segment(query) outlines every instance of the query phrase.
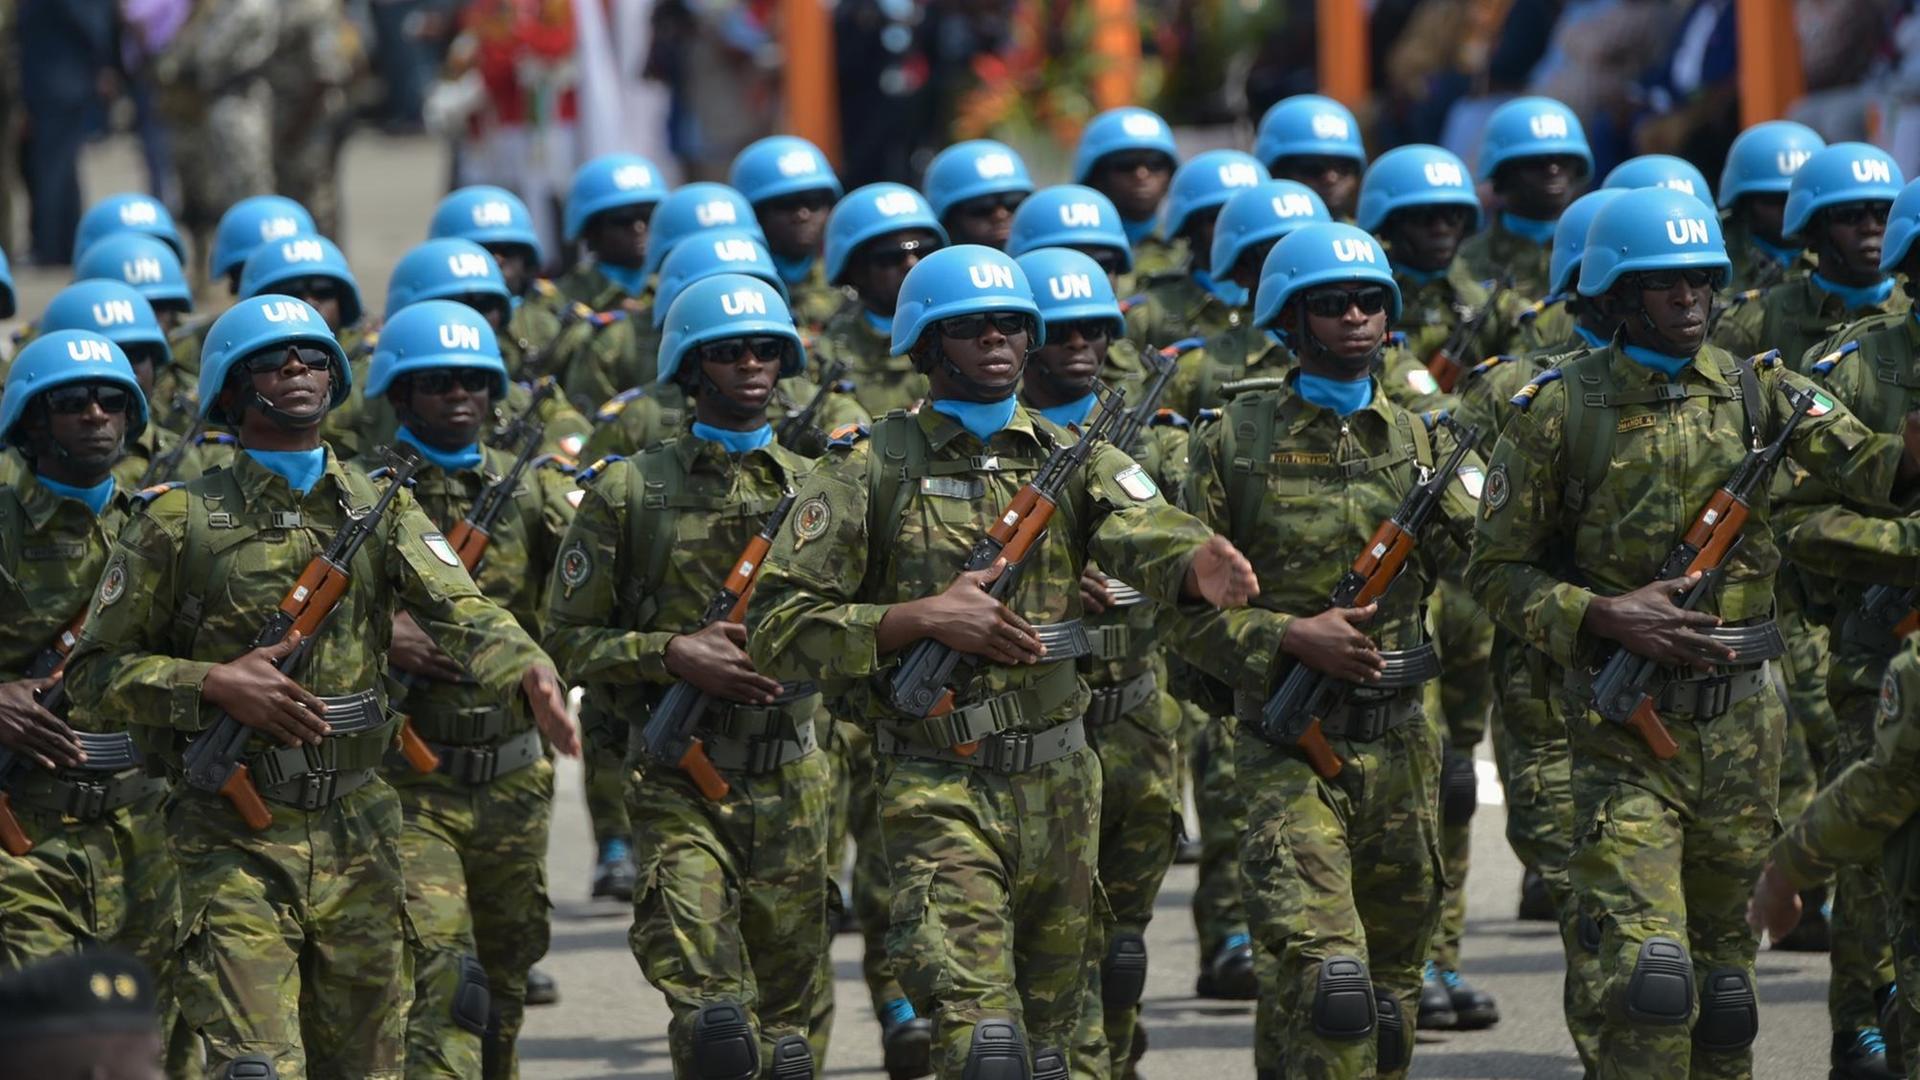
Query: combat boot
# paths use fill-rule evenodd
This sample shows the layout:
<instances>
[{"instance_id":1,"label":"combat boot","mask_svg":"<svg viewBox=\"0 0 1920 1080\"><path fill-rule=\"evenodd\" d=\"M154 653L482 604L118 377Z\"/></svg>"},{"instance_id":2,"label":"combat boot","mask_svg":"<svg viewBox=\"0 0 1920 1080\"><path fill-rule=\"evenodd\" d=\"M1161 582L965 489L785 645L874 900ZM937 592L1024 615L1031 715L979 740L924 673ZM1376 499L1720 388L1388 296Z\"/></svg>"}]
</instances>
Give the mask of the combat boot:
<instances>
[{"instance_id":1,"label":"combat boot","mask_svg":"<svg viewBox=\"0 0 1920 1080\"><path fill-rule=\"evenodd\" d=\"M1441 982L1433 964L1429 961L1425 968L1418 1005L1418 1015L1417 1026L1419 1030L1453 1030L1459 1025L1459 1018L1453 1007L1453 1000L1446 986Z\"/></svg>"},{"instance_id":2,"label":"combat boot","mask_svg":"<svg viewBox=\"0 0 1920 1080\"><path fill-rule=\"evenodd\" d=\"M1196 982L1195 997L1217 1000L1252 1000L1258 997L1258 986L1254 971L1254 957L1250 937L1244 933L1236 933L1229 936L1202 969Z\"/></svg>"},{"instance_id":3,"label":"combat boot","mask_svg":"<svg viewBox=\"0 0 1920 1080\"><path fill-rule=\"evenodd\" d=\"M623 902L630 902L636 885L637 873L628 841L615 836L602 843L592 885L591 895L595 898L609 898Z\"/></svg>"},{"instance_id":4,"label":"combat boot","mask_svg":"<svg viewBox=\"0 0 1920 1080\"><path fill-rule=\"evenodd\" d=\"M1517 917L1521 921L1558 922L1558 914L1543 876L1535 868L1527 867L1524 872Z\"/></svg>"},{"instance_id":5,"label":"combat boot","mask_svg":"<svg viewBox=\"0 0 1920 1080\"><path fill-rule=\"evenodd\" d=\"M931 1049L933 1030L930 1020L918 1016L910 1002L901 997L890 1003L881 1017L883 1058L889 1080L915 1080L932 1074Z\"/></svg>"},{"instance_id":6,"label":"combat boot","mask_svg":"<svg viewBox=\"0 0 1920 1080\"><path fill-rule=\"evenodd\" d=\"M524 1003L529 1006L549 1005L558 1003L560 996L557 983L550 974L536 966L529 970L527 978Z\"/></svg>"},{"instance_id":7,"label":"combat boot","mask_svg":"<svg viewBox=\"0 0 1920 1080\"><path fill-rule=\"evenodd\" d=\"M1499 1011L1496 1003L1490 994L1475 987L1464 979L1457 970L1445 970L1438 973L1439 982L1446 989L1455 1018L1454 1030L1477 1030L1492 1026L1499 1021Z\"/></svg>"},{"instance_id":8,"label":"combat boot","mask_svg":"<svg viewBox=\"0 0 1920 1080\"><path fill-rule=\"evenodd\" d=\"M1898 1080L1899 1075L1888 1065L1886 1043L1879 1028L1868 1028L1853 1032L1834 1033L1830 1056L1831 1066L1828 1080Z\"/></svg>"}]
</instances>

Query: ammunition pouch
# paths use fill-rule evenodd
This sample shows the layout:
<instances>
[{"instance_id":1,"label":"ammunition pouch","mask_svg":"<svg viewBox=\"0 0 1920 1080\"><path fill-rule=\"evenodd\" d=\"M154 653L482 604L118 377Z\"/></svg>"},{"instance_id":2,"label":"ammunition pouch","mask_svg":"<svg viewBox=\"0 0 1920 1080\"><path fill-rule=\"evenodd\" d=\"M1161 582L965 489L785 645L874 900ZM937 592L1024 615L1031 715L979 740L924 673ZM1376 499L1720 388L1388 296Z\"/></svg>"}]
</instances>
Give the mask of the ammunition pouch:
<instances>
[{"instance_id":1,"label":"ammunition pouch","mask_svg":"<svg viewBox=\"0 0 1920 1080\"><path fill-rule=\"evenodd\" d=\"M545 756L545 748L538 731L528 730L499 742L476 746L466 745L445 745L428 740L427 744L440 760L435 772L445 774L462 783L470 785L483 785L531 766Z\"/></svg>"},{"instance_id":2,"label":"ammunition pouch","mask_svg":"<svg viewBox=\"0 0 1920 1080\"><path fill-rule=\"evenodd\" d=\"M943 747L979 741L1004 729L1038 722L1069 702L1080 687L1079 675L1071 663L1052 663L1054 657L1049 654L1046 671L1030 685L957 707L945 715L897 722L880 721L879 730L895 736L897 742Z\"/></svg>"},{"instance_id":3,"label":"ammunition pouch","mask_svg":"<svg viewBox=\"0 0 1920 1080\"><path fill-rule=\"evenodd\" d=\"M1077 718L1040 732L991 734L972 740L978 744L973 754L963 754L947 746L936 746L908 742L882 726L876 730L875 748L880 753L952 763L1008 775L1025 772L1076 753L1088 746L1085 722Z\"/></svg>"},{"instance_id":4,"label":"ammunition pouch","mask_svg":"<svg viewBox=\"0 0 1920 1080\"><path fill-rule=\"evenodd\" d=\"M263 799L305 811L320 810L371 781L392 742L399 721L388 716L377 693L371 690L321 699L331 731L318 745L279 747L252 755L247 763Z\"/></svg>"},{"instance_id":5,"label":"ammunition pouch","mask_svg":"<svg viewBox=\"0 0 1920 1080\"><path fill-rule=\"evenodd\" d=\"M165 780L148 776L128 733L104 734L76 732L87 761L81 766L52 772L31 768L8 788L7 793L19 806L55 813L84 822L95 822L118 810L166 789Z\"/></svg>"},{"instance_id":6,"label":"ammunition pouch","mask_svg":"<svg viewBox=\"0 0 1920 1080\"><path fill-rule=\"evenodd\" d=\"M1158 672L1148 671L1115 685L1092 689L1092 698L1083 717L1088 727L1096 729L1109 725L1154 699L1159 691Z\"/></svg>"}]
</instances>

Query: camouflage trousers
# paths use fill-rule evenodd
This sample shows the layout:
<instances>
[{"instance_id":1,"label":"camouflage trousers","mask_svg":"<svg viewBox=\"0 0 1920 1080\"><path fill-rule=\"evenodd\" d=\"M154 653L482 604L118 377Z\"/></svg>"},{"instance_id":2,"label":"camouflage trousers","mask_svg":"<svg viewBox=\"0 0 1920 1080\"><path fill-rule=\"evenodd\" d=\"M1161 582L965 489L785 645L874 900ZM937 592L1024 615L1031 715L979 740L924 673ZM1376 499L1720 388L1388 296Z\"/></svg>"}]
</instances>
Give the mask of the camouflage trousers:
<instances>
[{"instance_id":1,"label":"camouflage trousers","mask_svg":"<svg viewBox=\"0 0 1920 1080\"><path fill-rule=\"evenodd\" d=\"M1637 734L1586 710L1584 701L1562 696L1561 707L1568 710L1576 829L1567 869L1577 904L1601 929L1599 959L1607 1000L1599 1054L1601 1078L1637 1079L1750 1077L1752 1048L1713 1051L1694 1045L1690 1030L1699 1013L1697 1000L1686 1022L1662 1024L1631 1020L1627 1012L1630 984L1643 944L1659 935L1681 943L1692 966L1696 992L1712 972L1732 969L1752 981L1757 941L1745 922L1746 904L1777 827L1775 813L1785 716L1777 696L1760 692L1711 720L1672 715L1664 718L1679 751L1671 760L1657 760Z\"/></svg>"},{"instance_id":2,"label":"camouflage trousers","mask_svg":"<svg viewBox=\"0 0 1920 1080\"><path fill-rule=\"evenodd\" d=\"M1253 937L1278 963L1263 974L1259 1018L1275 1038L1260 1037L1260 1065L1283 1077L1317 1080L1404 1076L1413 1041L1422 971L1439 917L1442 884L1436 823L1440 741L1433 724L1418 714L1372 742L1331 739L1345 766L1335 779L1323 780L1297 751L1275 747L1251 732L1242 732L1235 746L1237 773L1251 827L1242 848L1242 864ZM1394 996L1403 1022L1403 1060L1399 1064L1379 1062L1375 1035L1330 1038L1315 1024L1315 1003L1324 963L1339 956L1364 963L1373 988ZM1283 1060L1264 1059L1279 1046Z\"/></svg>"},{"instance_id":3,"label":"camouflage trousers","mask_svg":"<svg viewBox=\"0 0 1920 1080\"><path fill-rule=\"evenodd\" d=\"M602 713L596 715L590 703L582 708L583 748L583 781L588 813L597 847L612 839L633 840L627 805L627 786L629 770L626 764L627 726Z\"/></svg>"},{"instance_id":4,"label":"camouflage trousers","mask_svg":"<svg viewBox=\"0 0 1920 1080\"><path fill-rule=\"evenodd\" d=\"M200 115L172 125L175 156L181 183L183 225L193 234L195 258L206 259L219 216L241 198L274 192L272 121L273 106L272 91L265 79L250 79L211 97L194 98L195 91L183 91Z\"/></svg>"},{"instance_id":5,"label":"camouflage trousers","mask_svg":"<svg viewBox=\"0 0 1920 1080\"><path fill-rule=\"evenodd\" d=\"M1911 1079L1920 1073L1920 898L1905 896L1893 907L1894 941L1893 955L1897 977L1897 999L1890 1018L1892 1030L1886 1032L1889 1062L1893 1064L1896 1059L1904 1065L1904 1074ZM1882 884L1890 897L1901 895L1900 884L1883 879Z\"/></svg>"},{"instance_id":6,"label":"camouflage trousers","mask_svg":"<svg viewBox=\"0 0 1920 1080\"><path fill-rule=\"evenodd\" d=\"M822 1069L831 1015L832 978L828 957L830 872L826 849L832 779L826 756L817 751L763 775L725 774L732 790L720 801L708 801L679 770L650 764L630 771L628 801L639 871L629 943L646 979L666 997L672 1016L668 1034L675 1076L701 1076L693 1061L693 1020L702 1007L727 1001L743 1008L760 1044L763 1077L770 1074L774 1042L797 1033L813 1043L816 1070Z\"/></svg>"},{"instance_id":7,"label":"camouflage trousers","mask_svg":"<svg viewBox=\"0 0 1920 1080\"><path fill-rule=\"evenodd\" d=\"M1879 867L1843 864L1835 870L1831 902L1828 1007L1833 1032L1846 1033L1877 1025L1879 993L1894 979L1892 902ZM1886 662L1885 658L1849 655L1833 659L1834 679L1827 683L1835 732L1834 746L1828 753L1827 779L1837 777L1850 763L1871 757L1879 708L1878 687Z\"/></svg>"},{"instance_id":8,"label":"camouflage trousers","mask_svg":"<svg viewBox=\"0 0 1920 1080\"><path fill-rule=\"evenodd\" d=\"M92 823L79 823L51 811L14 804L14 812L35 847L21 858L0 853L0 971L96 945L115 944L133 953L153 970L161 1012L161 1030L168 1036L168 1074L176 1076L197 1065L197 1037L178 1023L178 1001L170 989L179 924L179 881L165 835L163 794L155 794Z\"/></svg>"},{"instance_id":9,"label":"camouflage trousers","mask_svg":"<svg viewBox=\"0 0 1920 1080\"><path fill-rule=\"evenodd\" d=\"M1230 936L1247 932L1247 915L1240 872L1239 847L1247 829L1246 811L1240 800L1235 773L1236 720L1230 715L1208 718L1191 753L1196 784L1195 797L1200 825L1201 850L1195 889L1190 903L1200 948L1200 964L1207 964Z\"/></svg>"},{"instance_id":10,"label":"camouflage trousers","mask_svg":"<svg viewBox=\"0 0 1920 1080\"><path fill-rule=\"evenodd\" d=\"M1430 608L1434 642L1442 663L1442 675L1429 689L1429 704L1437 703L1444 725L1448 752L1471 758L1486 731L1493 704L1494 690L1490 659L1495 631L1491 619L1459 582L1443 579ZM1466 913L1466 880L1470 864L1471 818L1454 822L1440 821L1440 848L1446 879L1440 928L1434 939L1432 959L1439 970L1458 970Z\"/></svg>"},{"instance_id":11,"label":"camouflage trousers","mask_svg":"<svg viewBox=\"0 0 1920 1080\"><path fill-rule=\"evenodd\" d=\"M976 1024L989 1019L1009 1020L1023 1032L1029 1049L1056 1048L1073 1055L1093 941L1103 916L1096 876L1102 777L1098 755L1085 751L1012 775L936 761L882 754L877 763L881 824L893 881L888 944L898 975L918 1013L934 1020L934 1071L941 1080L959 1080Z\"/></svg>"},{"instance_id":12,"label":"camouflage trousers","mask_svg":"<svg viewBox=\"0 0 1920 1080\"><path fill-rule=\"evenodd\" d=\"M516 1040L524 1018L527 973L548 948L550 907L545 865L553 788L553 765L542 759L490 784L468 785L442 774L418 775L402 766L393 773L406 820L400 843L406 881L409 945L414 957L414 1000L407 1027L407 1074L411 1080L427 1077L517 1076ZM488 989L489 1011L475 1015L473 987Z\"/></svg>"},{"instance_id":13,"label":"camouflage trousers","mask_svg":"<svg viewBox=\"0 0 1920 1080\"><path fill-rule=\"evenodd\" d=\"M209 1073L216 1075L236 1057L259 1053L270 1057L278 1080L396 1078L403 1076L406 1022L413 994L412 956L405 945L404 888L399 844L403 818L397 794L379 778L314 813L270 803L275 822L264 831L250 832L223 798L180 787L166 819L180 878L182 929L176 987L185 1019L206 1039Z\"/></svg>"},{"instance_id":14,"label":"camouflage trousers","mask_svg":"<svg viewBox=\"0 0 1920 1080\"><path fill-rule=\"evenodd\" d=\"M1527 651L1502 634L1495 647L1492 669L1505 675L1496 684L1493 744L1506 804L1506 840L1522 864L1540 872L1558 914L1566 969L1563 985L1563 1017L1587 1074L1597 1074L1599 1029L1604 1018L1604 987L1597 955L1581 937L1578 911L1566 871L1574 826L1570 752L1566 726L1551 696L1544 658Z\"/></svg>"},{"instance_id":15,"label":"camouflage trousers","mask_svg":"<svg viewBox=\"0 0 1920 1080\"><path fill-rule=\"evenodd\" d=\"M834 776L833 822L828 843L829 868L837 874L850 839L855 847L849 903L863 940L862 970L876 1016L886 1017L887 1006L906 997L891 969L886 948L890 887L885 850L879 834L879 818L874 782L875 767L871 736L855 722L835 719L828 757Z\"/></svg>"}]
</instances>

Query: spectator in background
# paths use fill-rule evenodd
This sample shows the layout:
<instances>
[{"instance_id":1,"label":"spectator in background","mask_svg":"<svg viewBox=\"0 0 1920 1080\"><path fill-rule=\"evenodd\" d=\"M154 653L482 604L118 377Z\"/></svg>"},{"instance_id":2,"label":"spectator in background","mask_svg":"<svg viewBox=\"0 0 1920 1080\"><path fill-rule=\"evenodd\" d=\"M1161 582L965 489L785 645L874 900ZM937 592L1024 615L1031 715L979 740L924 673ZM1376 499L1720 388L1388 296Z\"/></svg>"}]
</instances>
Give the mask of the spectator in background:
<instances>
[{"instance_id":1,"label":"spectator in background","mask_svg":"<svg viewBox=\"0 0 1920 1080\"><path fill-rule=\"evenodd\" d=\"M1738 133L1738 49L1735 25L1736 0L1696 0L1681 19L1665 58L1641 78L1639 98L1644 108L1633 124L1630 154L1670 154L1688 159L1707 175L1719 175L1733 137Z\"/></svg>"},{"instance_id":2,"label":"spectator in background","mask_svg":"<svg viewBox=\"0 0 1920 1080\"><path fill-rule=\"evenodd\" d=\"M5 1046L7 1075L54 1078L85 1077L95 1080L162 1080L160 1040L152 977L132 956L102 948L50 959L0 975L0 1046Z\"/></svg>"},{"instance_id":3,"label":"spectator in background","mask_svg":"<svg viewBox=\"0 0 1920 1080\"><path fill-rule=\"evenodd\" d=\"M1796 0L1794 14L1807 95L1791 109L1791 117L1816 129L1829 141L1878 141L1880 133L1873 114L1883 101L1885 74L1893 40L1893 5L1886 0Z\"/></svg>"},{"instance_id":4,"label":"spectator in background","mask_svg":"<svg viewBox=\"0 0 1920 1080\"><path fill-rule=\"evenodd\" d=\"M748 144L775 131L781 114L780 46L769 22L774 6L765 0L655 0L652 48L647 74L672 88L670 145L691 180L725 181L732 159Z\"/></svg>"},{"instance_id":5,"label":"spectator in background","mask_svg":"<svg viewBox=\"0 0 1920 1080\"><path fill-rule=\"evenodd\" d=\"M101 98L105 77L116 65L115 44L117 13L114 0L56 0L18 4L18 83L25 114L24 170L30 205L31 259L45 266L71 263L73 239L83 205L78 172L79 158L86 139L102 125Z\"/></svg>"},{"instance_id":6,"label":"spectator in background","mask_svg":"<svg viewBox=\"0 0 1920 1080\"><path fill-rule=\"evenodd\" d=\"M1603 176L1621 161L1637 153L1628 138L1637 93L1634 80L1647 66L1647 57L1659 55L1672 38L1685 6L1672 0L1570 0L1551 31L1550 43L1526 77L1532 92L1558 99L1573 109L1586 125L1595 159L1595 176ZM1495 52L1503 78L1511 78L1528 51L1520 39L1538 30L1521 12L1530 5L1516 5L1508 25L1515 39Z\"/></svg>"},{"instance_id":7,"label":"spectator in background","mask_svg":"<svg viewBox=\"0 0 1920 1080\"><path fill-rule=\"evenodd\" d=\"M373 56L386 92L381 124L390 134L409 134L423 131L424 96L435 65L434 51L428 37L433 25L441 20L441 14L433 9L444 6L432 0L369 0L373 37Z\"/></svg>"}]
</instances>

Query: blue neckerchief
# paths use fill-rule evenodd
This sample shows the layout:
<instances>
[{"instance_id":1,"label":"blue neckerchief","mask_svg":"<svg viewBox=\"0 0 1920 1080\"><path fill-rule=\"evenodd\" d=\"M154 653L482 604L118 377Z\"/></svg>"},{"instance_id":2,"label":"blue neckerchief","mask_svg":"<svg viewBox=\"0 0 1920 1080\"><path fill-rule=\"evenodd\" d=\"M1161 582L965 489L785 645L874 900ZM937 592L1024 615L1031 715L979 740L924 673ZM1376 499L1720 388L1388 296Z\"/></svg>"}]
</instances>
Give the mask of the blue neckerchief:
<instances>
[{"instance_id":1,"label":"blue neckerchief","mask_svg":"<svg viewBox=\"0 0 1920 1080\"><path fill-rule=\"evenodd\" d=\"M1782 266L1791 266L1802 254L1804 248L1789 248L1777 246L1749 232L1749 238L1754 247Z\"/></svg>"},{"instance_id":2,"label":"blue neckerchief","mask_svg":"<svg viewBox=\"0 0 1920 1080\"><path fill-rule=\"evenodd\" d=\"M616 284L631 297L639 297L644 293L648 274L643 267L624 267L604 262L596 262L596 267L605 276Z\"/></svg>"},{"instance_id":3,"label":"blue neckerchief","mask_svg":"<svg viewBox=\"0 0 1920 1080\"><path fill-rule=\"evenodd\" d=\"M1356 380L1341 380L1310 374L1302 370L1297 377L1296 387L1301 396L1311 403L1330 410L1343 417L1368 406L1373 398L1373 385L1371 377L1364 376Z\"/></svg>"},{"instance_id":4,"label":"blue neckerchief","mask_svg":"<svg viewBox=\"0 0 1920 1080\"><path fill-rule=\"evenodd\" d=\"M1848 311L1858 311L1868 307L1876 307L1885 303L1891 295L1895 284L1891 275L1873 286L1858 287L1842 286L1828 280L1816 271L1812 275L1813 283L1830 294L1840 298Z\"/></svg>"},{"instance_id":5,"label":"blue neckerchief","mask_svg":"<svg viewBox=\"0 0 1920 1080\"><path fill-rule=\"evenodd\" d=\"M115 479L111 476L93 487L81 488L55 481L43 475L35 474L38 482L56 495L83 503L97 516L103 512L110 503L115 487Z\"/></svg>"},{"instance_id":6,"label":"blue neckerchief","mask_svg":"<svg viewBox=\"0 0 1920 1080\"><path fill-rule=\"evenodd\" d=\"M1584 340L1592 347L1598 349L1607 347L1609 341L1583 325L1576 323L1574 329L1577 335Z\"/></svg>"},{"instance_id":7,"label":"blue neckerchief","mask_svg":"<svg viewBox=\"0 0 1920 1080\"><path fill-rule=\"evenodd\" d=\"M1248 306L1250 299L1249 291L1246 287L1230 281L1216 281L1206 270L1194 269L1189 272L1193 278L1202 288L1228 306L1234 308L1244 308Z\"/></svg>"},{"instance_id":8,"label":"blue neckerchief","mask_svg":"<svg viewBox=\"0 0 1920 1080\"><path fill-rule=\"evenodd\" d=\"M524 297L519 294L512 294L509 299L511 312L518 312L524 301Z\"/></svg>"},{"instance_id":9,"label":"blue neckerchief","mask_svg":"<svg viewBox=\"0 0 1920 1080\"><path fill-rule=\"evenodd\" d=\"M1269 329L1264 332L1266 338L1272 345L1291 350L1291 345L1285 333L1278 329Z\"/></svg>"},{"instance_id":10,"label":"blue neckerchief","mask_svg":"<svg viewBox=\"0 0 1920 1080\"><path fill-rule=\"evenodd\" d=\"M323 474L325 465L325 449L318 447L310 450L296 451L266 451L243 447L244 451L262 466L286 479L292 489L299 494L308 493Z\"/></svg>"},{"instance_id":11,"label":"blue neckerchief","mask_svg":"<svg viewBox=\"0 0 1920 1080\"><path fill-rule=\"evenodd\" d=\"M1674 356L1636 345L1628 344L1624 346L1624 353L1633 361L1645 367L1661 372L1670 380L1676 378L1681 371L1692 363L1692 357Z\"/></svg>"},{"instance_id":12,"label":"blue neckerchief","mask_svg":"<svg viewBox=\"0 0 1920 1080\"><path fill-rule=\"evenodd\" d=\"M1128 221L1123 218L1121 224L1130 244L1136 246L1152 235L1157 223L1152 217L1141 221Z\"/></svg>"},{"instance_id":13,"label":"blue neckerchief","mask_svg":"<svg viewBox=\"0 0 1920 1080\"><path fill-rule=\"evenodd\" d=\"M974 402L955 399L935 399L930 404L931 409L950 417L984 443L994 434L1004 429L1013 417L1016 407L1015 397L1011 396L994 402Z\"/></svg>"},{"instance_id":14,"label":"blue neckerchief","mask_svg":"<svg viewBox=\"0 0 1920 1080\"><path fill-rule=\"evenodd\" d=\"M692 426L692 433L698 438L717 443L724 447L729 454L740 454L765 447L773 440L773 432L770 424L764 424L757 428L747 431L723 429L696 421Z\"/></svg>"},{"instance_id":15,"label":"blue neckerchief","mask_svg":"<svg viewBox=\"0 0 1920 1080\"><path fill-rule=\"evenodd\" d=\"M1073 427L1084 423L1097 400L1097 394L1090 392L1082 398L1065 404L1038 410L1040 414L1050 421L1062 427Z\"/></svg>"},{"instance_id":16,"label":"blue neckerchief","mask_svg":"<svg viewBox=\"0 0 1920 1080\"><path fill-rule=\"evenodd\" d=\"M796 258L772 254L772 260L776 271L783 281L790 285L798 284L805 280L813 267L816 257L812 252Z\"/></svg>"},{"instance_id":17,"label":"blue neckerchief","mask_svg":"<svg viewBox=\"0 0 1920 1080\"><path fill-rule=\"evenodd\" d=\"M1424 285L1444 278L1447 273L1446 269L1435 271L1422 271L1399 262L1390 260L1392 270L1394 274L1408 279L1416 285Z\"/></svg>"},{"instance_id":18,"label":"blue neckerchief","mask_svg":"<svg viewBox=\"0 0 1920 1080\"><path fill-rule=\"evenodd\" d=\"M892 330L892 317L879 315L863 307L861 313L867 324L877 332L890 337Z\"/></svg>"},{"instance_id":19,"label":"blue neckerchief","mask_svg":"<svg viewBox=\"0 0 1920 1080\"><path fill-rule=\"evenodd\" d=\"M1499 214L1499 220L1504 230L1529 241L1538 246L1544 247L1551 243L1558 222L1551 220L1543 221L1524 217L1504 211Z\"/></svg>"},{"instance_id":20,"label":"blue neckerchief","mask_svg":"<svg viewBox=\"0 0 1920 1080\"><path fill-rule=\"evenodd\" d=\"M462 470L477 468L483 460L482 450L477 443L455 451L444 450L428 445L403 425L396 431L396 438L412 447L427 460L449 474Z\"/></svg>"}]
</instances>

